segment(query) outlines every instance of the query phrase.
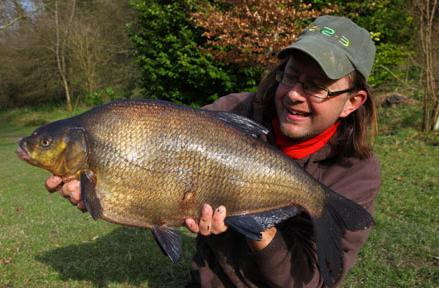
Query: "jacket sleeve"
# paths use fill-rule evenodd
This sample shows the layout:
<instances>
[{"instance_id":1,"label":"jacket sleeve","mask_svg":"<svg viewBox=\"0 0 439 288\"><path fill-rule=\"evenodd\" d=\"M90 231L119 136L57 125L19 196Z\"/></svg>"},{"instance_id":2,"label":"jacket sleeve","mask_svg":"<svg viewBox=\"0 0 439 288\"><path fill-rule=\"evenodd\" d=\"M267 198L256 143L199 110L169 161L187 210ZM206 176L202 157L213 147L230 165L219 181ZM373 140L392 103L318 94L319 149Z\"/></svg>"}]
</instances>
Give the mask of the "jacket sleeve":
<instances>
[{"instance_id":1,"label":"jacket sleeve","mask_svg":"<svg viewBox=\"0 0 439 288\"><path fill-rule=\"evenodd\" d=\"M376 198L381 186L381 179L379 162L374 156L366 160L351 160L355 163L352 166L336 170L340 173L326 173L325 182L331 189L352 200L367 210L372 215L374 215ZM359 251L366 241L372 226L369 229L356 231L347 231L342 240L342 245L344 253L344 267L341 280L346 276L348 270L352 268L354 264Z\"/></svg>"},{"instance_id":2,"label":"jacket sleeve","mask_svg":"<svg viewBox=\"0 0 439 288\"><path fill-rule=\"evenodd\" d=\"M252 106L252 102L254 97L254 93L242 92L240 93L234 93L223 96L219 98L214 102L202 107L202 109L217 111L225 111L234 113L243 116L249 117L251 114Z\"/></svg>"}]
</instances>

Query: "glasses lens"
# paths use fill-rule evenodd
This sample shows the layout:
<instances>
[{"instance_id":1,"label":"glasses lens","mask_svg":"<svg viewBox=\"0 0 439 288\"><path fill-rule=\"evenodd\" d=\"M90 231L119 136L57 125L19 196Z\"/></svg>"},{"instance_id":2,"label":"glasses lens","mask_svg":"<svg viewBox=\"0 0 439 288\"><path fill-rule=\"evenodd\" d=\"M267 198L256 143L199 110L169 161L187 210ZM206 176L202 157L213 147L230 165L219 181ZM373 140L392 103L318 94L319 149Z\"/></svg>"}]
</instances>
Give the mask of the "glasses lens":
<instances>
[{"instance_id":1,"label":"glasses lens","mask_svg":"<svg viewBox=\"0 0 439 288\"><path fill-rule=\"evenodd\" d=\"M304 91L312 100L321 101L328 97L328 91L322 88L312 84L308 83L304 83L303 86Z\"/></svg>"},{"instance_id":2,"label":"glasses lens","mask_svg":"<svg viewBox=\"0 0 439 288\"><path fill-rule=\"evenodd\" d=\"M293 77L286 74L282 71L277 71L275 77L277 82L287 86L292 87L299 83L301 84L304 93L314 102L321 102L328 98L328 90L311 83L305 83L301 82L298 78L293 76Z\"/></svg>"}]
</instances>

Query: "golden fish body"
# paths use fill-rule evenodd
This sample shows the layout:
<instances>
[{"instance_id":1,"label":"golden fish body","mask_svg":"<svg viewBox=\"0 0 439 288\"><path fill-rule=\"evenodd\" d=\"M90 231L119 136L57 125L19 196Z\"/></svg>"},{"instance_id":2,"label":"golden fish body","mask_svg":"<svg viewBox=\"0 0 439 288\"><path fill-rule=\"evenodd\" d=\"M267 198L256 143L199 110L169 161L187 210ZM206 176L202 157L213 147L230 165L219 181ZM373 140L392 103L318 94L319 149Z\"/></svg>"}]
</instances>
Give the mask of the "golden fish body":
<instances>
[{"instance_id":1,"label":"golden fish body","mask_svg":"<svg viewBox=\"0 0 439 288\"><path fill-rule=\"evenodd\" d=\"M209 112L178 107L171 105L153 102L149 105L140 104L130 104L122 102L99 109L89 117L84 117L83 125L86 131L90 147L89 169L96 173L96 193L102 208L102 218L118 223L144 227L150 227L155 224L181 225L187 217L197 217L203 203L209 203L214 207L225 204L230 215L257 212L287 206L293 203L307 209L314 215L320 215L323 206L324 192L320 186L288 159L255 137L246 135L234 127L216 118Z\"/></svg>"},{"instance_id":2,"label":"golden fish body","mask_svg":"<svg viewBox=\"0 0 439 288\"><path fill-rule=\"evenodd\" d=\"M39 128L30 136L21 140L17 152L18 156L33 165L44 168L66 179L77 178L81 179L81 196L91 216L119 224L151 228L156 239L164 252L174 261L179 258L181 251L179 236L167 227L183 225L185 218L191 217L196 219L203 204L208 203L215 207L223 204L227 209L226 224L253 239L259 239L261 231L303 211L309 214L313 222L320 270L327 286L332 286L340 275L342 264L341 238L345 230L365 229L372 224L372 217L362 207L334 192L316 181L291 160L256 136L266 132L264 128L248 119L228 113L199 110L160 101L140 100L136 101L120 101L97 107L80 115L55 122Z\"/></svg>"}]
</instances>

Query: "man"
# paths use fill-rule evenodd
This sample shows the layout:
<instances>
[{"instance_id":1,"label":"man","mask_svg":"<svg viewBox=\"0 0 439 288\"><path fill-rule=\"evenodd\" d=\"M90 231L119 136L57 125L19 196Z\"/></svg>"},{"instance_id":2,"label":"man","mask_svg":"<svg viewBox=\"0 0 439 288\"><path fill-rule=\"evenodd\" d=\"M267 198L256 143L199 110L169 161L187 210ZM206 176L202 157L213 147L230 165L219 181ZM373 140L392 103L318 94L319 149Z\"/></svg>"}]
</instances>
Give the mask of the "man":
<instances>
[{"instance_id":1,"label":"man","mask_svg":"<svg viewBox=\"0 0 439 288\"><path fill-rule=\"evenodd\" d=\"M316 19L300 36L295 43L280 52L278 65L263 79L256 94L250 93L230 94L205 107L207 109L228 111L246 116L273 130L267 140L295 160L316 179L335 191L356 202L373 214L373 207L380 184L379 166L368 141L368 131L375 128L375 107L367 86L367 81L374 61L375 47L367 31L345 17L323 16ZM191 219L186 219L187 228L198 235L197 242L197 251L192 264L191 280L187 287L324 287L316 264L311 222L306 215L297 215L278 225L263 232L262 241L252 241L228 228L224 223L227 206L213 207L205 203L198 223ZM357 253L366 240L369 230L349 232L344 235L342 243L344 254L343 272L336 285L340 282L354 263ZM78 180L62 185L62 193L81 209L85 209L80 197ZM56 190L62 184L59 177L51 177L45 182L49 190Z\"/></svg>"}]
</instances>

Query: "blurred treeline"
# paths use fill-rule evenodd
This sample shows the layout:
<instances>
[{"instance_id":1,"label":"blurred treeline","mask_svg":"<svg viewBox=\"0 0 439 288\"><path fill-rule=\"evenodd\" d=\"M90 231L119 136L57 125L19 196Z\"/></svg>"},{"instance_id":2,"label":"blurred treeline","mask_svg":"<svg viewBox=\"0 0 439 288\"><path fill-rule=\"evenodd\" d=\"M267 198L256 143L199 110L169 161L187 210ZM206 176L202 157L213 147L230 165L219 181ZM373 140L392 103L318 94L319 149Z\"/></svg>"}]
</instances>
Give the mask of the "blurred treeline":
<instances>
[{"instance_id":1,"label":"blurred treeline","mask_svg":"<svg viewBox=\"0 0 439 288\"><path fill-rule=\"evenodd\" d=\"M416 55L418 45L417 28L411 1L403 0L349 1L337 0L291 1L287 0L253 1L179 0L175 1L149 0L115 1L111 0L3 0L0 4L0 108L39 104L48 102L67 105L69 109L78 105L93 105L118 98L158 98L191 105L202 105L226 93L248 90L254 90L264 72L273 61L282 45L292 42L297 34L315 17L322 14L346 15L370 31L377 45L377 60L370 83L377 89L388 91L402 89L406 94L417 91L416 86L422 75L422 67Z\"/></svg>"},{"instance_id":2,"label":"blurred treeline","mask_svg":"<svg viewBox=\"0 0 439 288\"><path fill-rule=\"evenodd\" d=\"M110 97L119 92L123 97L128 96L139 77L137 66L133 60L133 50L127 30L127 23L132 22L135 16L134 11L126 1L112 1L108 0L86 1L82 0L74 1L69 0L59 1L31 0L2 0L0 7L0 73L0 106L14 106L53 102L66 103L66 86L70 94L73 105L89 102L98 97Z\"/></svg>"}]
</instances>

